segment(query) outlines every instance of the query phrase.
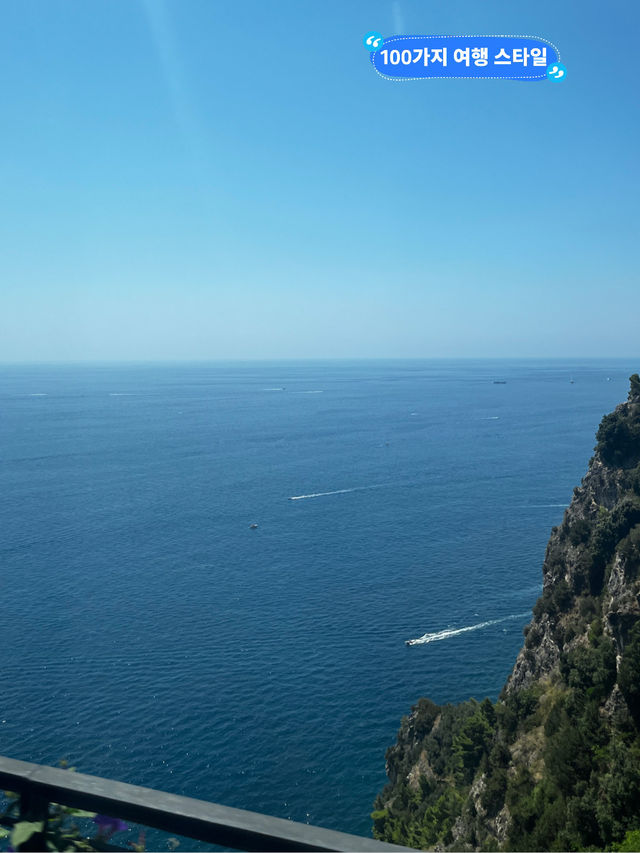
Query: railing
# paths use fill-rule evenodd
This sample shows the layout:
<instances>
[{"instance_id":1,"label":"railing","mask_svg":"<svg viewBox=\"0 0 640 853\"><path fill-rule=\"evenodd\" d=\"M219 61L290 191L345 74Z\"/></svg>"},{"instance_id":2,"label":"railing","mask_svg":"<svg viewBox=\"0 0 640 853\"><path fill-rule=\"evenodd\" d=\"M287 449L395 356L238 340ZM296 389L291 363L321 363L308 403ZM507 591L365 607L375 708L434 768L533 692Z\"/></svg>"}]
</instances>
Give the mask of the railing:
<instances>
[{"instance_id":1,"label":"railing","mask_svg":"<svg viewBox=\"0 0 640 853\"><path fill-rule=\"evenodd\" d=\"M107 815L220 846L249 851L398 851L408 849L370 839L151 789L57 768L30 763L0 756L0 788L20 795L20 820L38 822L47 820L49 804L53 803ZM19 849L46 850L44 836L33 836Z\"/></svg>"}]
</instances>

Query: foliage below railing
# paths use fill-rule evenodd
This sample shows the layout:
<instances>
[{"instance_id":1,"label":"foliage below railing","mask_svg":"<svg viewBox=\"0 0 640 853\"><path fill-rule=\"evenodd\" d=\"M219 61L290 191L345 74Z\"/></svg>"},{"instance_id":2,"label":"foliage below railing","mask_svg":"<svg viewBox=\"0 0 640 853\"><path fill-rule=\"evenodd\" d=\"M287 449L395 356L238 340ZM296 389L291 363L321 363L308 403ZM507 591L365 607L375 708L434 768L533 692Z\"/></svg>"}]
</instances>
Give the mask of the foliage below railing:
<instances>
[{"instance_id":1,"label":"foliage below railing","mask_svg":"<svg viewBox=\"0 0 640 853\"><path fill-rule=\"evenodd\" d=\"M122 820L93 812L53 803L49 804L48 815L45 828L45 821L32 821L20 819L20 796L14 792L4 791L6 803L4 810L0 812L0 841L8 839L9 845L6 849L12 851L29 848L29 840L42 839L48 851L106 851L126 849L140 853L146 849L145 831L141 829L137 841L127 841L127 848L120 848L109 843L115 834L129 830L129 826ZM167 843L168 849L174 851L179 845L179 841L172 837ZM66 761L60 760L59 767L74 772L76 768L68 766Z\"/></svg>"}]
</instances>

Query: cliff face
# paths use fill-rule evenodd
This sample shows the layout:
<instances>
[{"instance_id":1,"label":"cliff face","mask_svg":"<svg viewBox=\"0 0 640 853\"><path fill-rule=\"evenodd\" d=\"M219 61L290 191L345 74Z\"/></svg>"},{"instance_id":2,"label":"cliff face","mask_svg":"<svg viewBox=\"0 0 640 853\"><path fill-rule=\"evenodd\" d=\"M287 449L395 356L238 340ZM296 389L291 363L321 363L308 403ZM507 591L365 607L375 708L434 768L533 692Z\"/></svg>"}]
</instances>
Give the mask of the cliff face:
<instances>
[{"instance_id":1,"label":"cliff face","mask_svg":"<svg viewBox=\"0 0 640 853\"><path fill-rule=\"evenodd\" d=\"M525 629L525 642L498 702L482 701L442 707L422 698L402 722L396 745L387 750L388 785L377 799L373 816L375 837L412 846L446 849L555 849L610 848L640 827L640 377L632 376L629 399L601 421L594 458L565 515L561 526L552 530L543 565L543 594L535 604L532 621Z\"/></svg>"}]
</instances>

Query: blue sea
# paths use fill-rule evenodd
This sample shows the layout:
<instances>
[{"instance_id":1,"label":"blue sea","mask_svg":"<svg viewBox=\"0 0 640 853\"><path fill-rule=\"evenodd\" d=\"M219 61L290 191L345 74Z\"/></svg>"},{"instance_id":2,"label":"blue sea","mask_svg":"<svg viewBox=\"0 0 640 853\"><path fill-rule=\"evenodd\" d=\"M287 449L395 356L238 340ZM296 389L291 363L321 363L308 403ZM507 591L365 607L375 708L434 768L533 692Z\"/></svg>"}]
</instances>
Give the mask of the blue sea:
<instances>
[{"instance_id":1,"label":"blue sea","mask_svg":"<svg viewBox=\"0 0 640 853\"><path fill-rule=\"evenodd\" d=\"M7 366L0 367L1 535L1 636L0 754L50 765L63 758L85 772L368 836L373 798L385 783L385 751L394 741L401 718L422 695L441 703L498 695L522 643L522 629L541 588L541 566L550 529L557 524L587 468L599 419L627 396L628 376L639 368L632 361L435 361L218 362L207 364Z\"/></svg>"}]
</instances>

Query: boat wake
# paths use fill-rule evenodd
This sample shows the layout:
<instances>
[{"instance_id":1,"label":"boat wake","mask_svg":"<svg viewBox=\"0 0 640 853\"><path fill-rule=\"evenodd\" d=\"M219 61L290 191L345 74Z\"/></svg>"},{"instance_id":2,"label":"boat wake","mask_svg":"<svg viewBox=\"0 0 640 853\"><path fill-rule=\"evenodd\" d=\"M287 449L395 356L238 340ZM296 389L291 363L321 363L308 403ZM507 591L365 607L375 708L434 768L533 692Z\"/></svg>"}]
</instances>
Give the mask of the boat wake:
<instances>
[{"instance_id":1,"label":"boat wake","mask_svg":"<svg viewBox=\"0 0 640 853\"><path fill-rule=\"evenodd\" d=\"M355 487L318 493L314 493L294 496L288 498L292 501L315 498L340 494L344 494L358 491L379 488L381 488L389 484L374 484L372 485Z\"/></svg>"},{"instance_id":2,"label":"boat wake","mask_svg":"<svg viewBox=\"0 0 640 853\"><path fill-rule=\"evenodd\" d=\"M508 621L522 618L531 614L529 611L525 612L483 622L473 625L455 629L446 629L438 632L428 633L418 638L405 641L408 646L426 644L447 639L465 633L478 630Z\"/></svg>"}]
</instances>

